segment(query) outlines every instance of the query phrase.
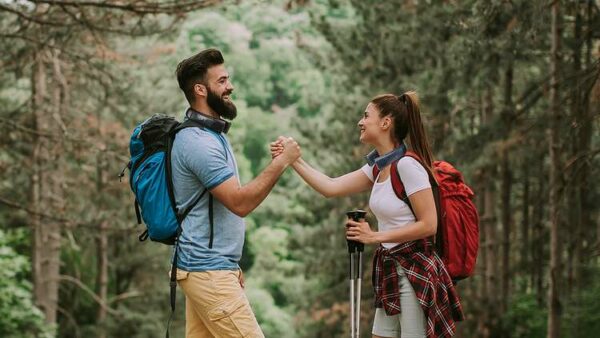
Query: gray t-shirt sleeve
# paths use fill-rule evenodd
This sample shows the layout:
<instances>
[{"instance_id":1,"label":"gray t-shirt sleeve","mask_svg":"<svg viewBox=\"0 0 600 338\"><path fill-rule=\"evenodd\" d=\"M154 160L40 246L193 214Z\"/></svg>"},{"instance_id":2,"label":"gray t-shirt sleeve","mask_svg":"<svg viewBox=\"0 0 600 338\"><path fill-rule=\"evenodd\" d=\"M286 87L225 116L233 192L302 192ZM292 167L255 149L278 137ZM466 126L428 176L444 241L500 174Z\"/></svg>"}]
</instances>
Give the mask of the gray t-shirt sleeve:
<instances>
[{"instance_id":1,"label":"gray t-shirt sleeve","mask_svg":"<svg viewBox=\"0 0 600 338\"><path fill-rule=\"evenodd\" d=\"M186 164L191 171L197 176L203 186L210 190L232 177L235 174L228 164L227 159L228 155L224 145L217 135L210 135L208 131L201 132L195 131L196 136L194 140L187 144L188 146L184 156Z\"/></svg>"}]
</instances>

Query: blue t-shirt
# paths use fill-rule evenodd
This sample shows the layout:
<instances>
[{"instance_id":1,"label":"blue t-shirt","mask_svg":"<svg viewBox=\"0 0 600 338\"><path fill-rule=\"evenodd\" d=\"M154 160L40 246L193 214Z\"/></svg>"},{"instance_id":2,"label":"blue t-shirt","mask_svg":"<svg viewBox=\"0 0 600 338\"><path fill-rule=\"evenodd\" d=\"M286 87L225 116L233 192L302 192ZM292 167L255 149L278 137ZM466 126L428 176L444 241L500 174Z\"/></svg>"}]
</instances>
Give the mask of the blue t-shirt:
<instances>
[{"instance_id":1,"label":"blue t-shirt","mask_svg":"<svg viewBox=\"0 0 600 338\"><path fill-rule=\"evenodd\" d=\"M244 220L229 210L215 198L213 198L213 217L214 221L213 238L213 247L209 249L210 230L209 215L209 193L207 192L185 218L182 224L182 233L179 238L178 260L177 268L187 271L229 270L239 269L238 263L241 257L244 242L245 228ZM171 159L175 200L179 210L186 207L200 194L206 189L210 190L234 176L239 177L237 170L237 165L229 142L223 134L219 134L208 129L189 127L177 133L173 146Z\"/></svg>"}]
</instances>

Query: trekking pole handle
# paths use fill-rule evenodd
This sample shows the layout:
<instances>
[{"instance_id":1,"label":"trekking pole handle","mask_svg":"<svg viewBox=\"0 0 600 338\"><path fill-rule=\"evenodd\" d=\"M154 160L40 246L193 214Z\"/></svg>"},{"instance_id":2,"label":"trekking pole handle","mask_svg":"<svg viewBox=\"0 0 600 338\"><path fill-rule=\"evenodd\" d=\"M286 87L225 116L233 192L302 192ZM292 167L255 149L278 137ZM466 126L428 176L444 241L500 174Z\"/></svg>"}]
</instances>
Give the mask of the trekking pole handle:
<instances>
[{"instance_id":1,"label":"trekking pole handle","mask_svg":"<svg viewBox=\"0 0 600 338\"><path fill-rule=\"evenodd\" d=\"M354 221L358 222L365 219L366 215L366 211L358 209L358 210L349 211L346 213L347 217ZM363 252L364 250L364 243L359 242L357 241L347 240L348 249L349 253L353 253L357 251L359 252Z\"/></svg>"}]
</instances>

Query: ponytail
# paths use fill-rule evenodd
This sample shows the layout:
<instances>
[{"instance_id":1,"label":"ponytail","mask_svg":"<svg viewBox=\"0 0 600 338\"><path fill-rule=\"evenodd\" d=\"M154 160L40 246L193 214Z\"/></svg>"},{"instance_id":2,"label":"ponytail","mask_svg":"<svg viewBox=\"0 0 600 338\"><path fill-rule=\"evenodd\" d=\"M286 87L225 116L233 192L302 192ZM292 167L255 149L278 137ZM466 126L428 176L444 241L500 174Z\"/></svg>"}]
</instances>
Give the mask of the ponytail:
<instances>
[{"instance_id":1,"label":"ponytail","mask_svg":"<svg viewBox=\"0 0 600 338\"><path fill-rule=\"evenodd\" d=\"M403 94L398 98L405 104L407 111L409 136L410 142L413 152L417 154L422 160L423 163L427 168L431 173L434 159L432 153L424 126L421 118L419 100L417 93L413 91L410 91Z\"/></svg>"}]
</instances>

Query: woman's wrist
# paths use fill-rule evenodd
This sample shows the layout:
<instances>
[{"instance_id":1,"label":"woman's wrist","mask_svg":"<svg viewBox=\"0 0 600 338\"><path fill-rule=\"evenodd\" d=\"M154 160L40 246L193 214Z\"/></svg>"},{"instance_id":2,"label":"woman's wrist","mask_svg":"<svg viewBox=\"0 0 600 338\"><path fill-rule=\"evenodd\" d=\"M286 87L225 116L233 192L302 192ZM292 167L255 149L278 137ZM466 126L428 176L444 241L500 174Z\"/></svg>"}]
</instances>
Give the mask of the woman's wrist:
<instances>
[{"instance_id":1,"label":"woman's wrist","mask_svg":"<svg viewBox=\"0 0 600 338\"><path fill-rule=\"evenodd\" d=\"M297 169L301 166L303 162L302 157L299 157L297 160L292 163L291 164L292 168L296 170Z\"/></svg>"},{"instance_id":2,"label":"woman's wrist","mask_svg":"<svg viewBox=\"0 0 600 338\"><path fill-rule=\"evenodd\" d=\"M383 232L374 231L373 234L373 242L370 244L379 244L385 242L385 233Z\"/></svg>"}]
</instances>

